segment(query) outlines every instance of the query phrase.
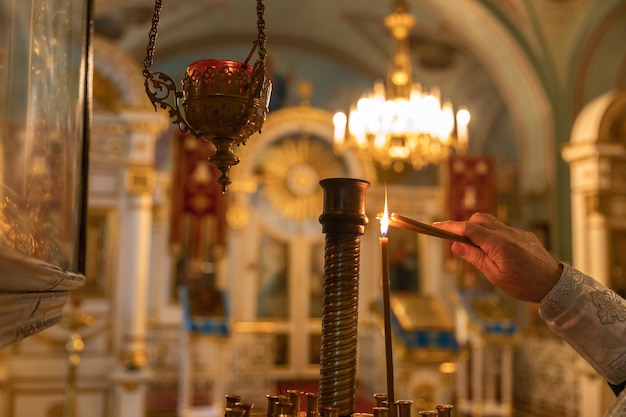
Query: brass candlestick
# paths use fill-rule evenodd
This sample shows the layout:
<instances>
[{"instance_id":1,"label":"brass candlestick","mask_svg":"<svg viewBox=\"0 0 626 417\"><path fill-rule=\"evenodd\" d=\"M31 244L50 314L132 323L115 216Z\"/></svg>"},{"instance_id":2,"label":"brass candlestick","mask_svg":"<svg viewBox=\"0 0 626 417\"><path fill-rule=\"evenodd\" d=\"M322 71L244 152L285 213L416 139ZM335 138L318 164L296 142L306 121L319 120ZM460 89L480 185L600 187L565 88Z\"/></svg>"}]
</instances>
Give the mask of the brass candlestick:
<instances>
[{"instance_id":1,"label":"brass candlestick","mask_svg":"<svg viewBox=\"0 0 626 417\"><path fill-rule=\"evenodd\" d=\"M322 226L322 232L326 234L325 246L321 348L319 392L319 406L321 411L336 410L339 416L348 416L353 414L356 385L356 377L359 269L361 236L368 221L365 211L365 193L369 186L369 182L361 180L345 178L334 178L320 181L324 194L323 212L319 219Z\"/></svg>"}]
</instances>

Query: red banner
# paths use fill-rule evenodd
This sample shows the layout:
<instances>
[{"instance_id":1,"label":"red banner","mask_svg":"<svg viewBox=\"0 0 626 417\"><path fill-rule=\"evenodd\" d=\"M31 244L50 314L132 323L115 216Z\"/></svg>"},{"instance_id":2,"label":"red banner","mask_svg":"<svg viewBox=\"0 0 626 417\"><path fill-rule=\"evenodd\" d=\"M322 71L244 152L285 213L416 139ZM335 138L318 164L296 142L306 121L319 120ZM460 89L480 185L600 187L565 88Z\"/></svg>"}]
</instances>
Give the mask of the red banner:
<instances>
[{"instance_id":1,"label":"red banner","mask_svg":"<svg viewBox=\"0 0 626 417\"><path fill-rule=\"evenodd\" d=\"M481 156L453 156L449 158L445 177L446 187L446 205L449 219L458 220L467 220L473 213L480 212L496 214L496 195L495 164L493 158Z\"/></svg>"},{"instance_id":2,"label":"red banner","mask_svg":"<svg viewBox=\"0 0 626 417\"><path fill-rule=\"evenodd\" d=\"M207 259L207 252L211 246L224 247L226 238L226 221L227 195L222 194L221 185L215 181L221 174L219 170L208 162L208 158L214 154L214 146L210 143L187 134L176 132L173 136L173 175L171 189L171 212L170 243L175 247L187 247L188 255L193 259Z\"/></svg>"}]
</instances>

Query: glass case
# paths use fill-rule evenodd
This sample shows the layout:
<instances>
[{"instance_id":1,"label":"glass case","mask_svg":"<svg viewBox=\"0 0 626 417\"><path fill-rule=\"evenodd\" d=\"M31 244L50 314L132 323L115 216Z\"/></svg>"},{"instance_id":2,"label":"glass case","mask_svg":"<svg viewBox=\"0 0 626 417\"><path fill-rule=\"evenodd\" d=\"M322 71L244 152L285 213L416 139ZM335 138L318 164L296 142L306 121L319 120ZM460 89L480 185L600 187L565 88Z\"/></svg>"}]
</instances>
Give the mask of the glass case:
<instances>
[{"instance_id":1,"label":"glass case","mask_svg":"<svg viewBox=\"0 0 626 417\"><path fill-rule=\"evenodd\" d=\"M3 313L0 320L0 347L39 331L59 320L70 291L83 285L84 210L86 173L86 136L89 117L88 58L91 2L83 0L0 0L0 125L0 296L3 300Z\"/></svg>"}]
</instances>

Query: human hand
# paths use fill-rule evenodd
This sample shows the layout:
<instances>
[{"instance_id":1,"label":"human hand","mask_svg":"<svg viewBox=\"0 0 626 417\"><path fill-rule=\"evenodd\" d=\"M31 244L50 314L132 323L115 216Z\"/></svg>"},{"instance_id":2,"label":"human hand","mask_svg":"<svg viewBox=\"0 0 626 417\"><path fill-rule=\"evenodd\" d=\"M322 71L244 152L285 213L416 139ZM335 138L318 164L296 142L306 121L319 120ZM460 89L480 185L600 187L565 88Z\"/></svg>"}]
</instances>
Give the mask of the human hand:
<instances>
[{"instance_id":1,"label":"human hand","mask_svg":"<svg viewBox=\"0 0 626 417\"><path fill-rule=\"evenodd\" d=\"M480 270L492 284L510 296L523 301L538 302L547 294L558 281L562 272L562 265L552 257L539 240L533 233L508 226L496 220L493 216L482 213L476 213L467 221L449 221L433 223L435 227L465 236L479 247L459 242L454 242L451 247L452 251Z\"/></svg>"}]
</instances>

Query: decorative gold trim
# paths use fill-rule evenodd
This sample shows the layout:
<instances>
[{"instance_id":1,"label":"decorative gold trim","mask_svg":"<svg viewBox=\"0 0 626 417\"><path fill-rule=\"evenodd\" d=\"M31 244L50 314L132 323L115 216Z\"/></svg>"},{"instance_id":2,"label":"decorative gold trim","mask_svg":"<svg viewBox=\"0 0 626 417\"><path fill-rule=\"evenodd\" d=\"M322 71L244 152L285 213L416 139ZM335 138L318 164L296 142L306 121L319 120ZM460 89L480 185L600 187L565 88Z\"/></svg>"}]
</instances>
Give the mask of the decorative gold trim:
<instances>
[{"instance_id":1,"label":"decorative gold trim","mask_svg":"<svg viewBox=\"0 0 626 417\"><path fill-rule=\"evenodd\" d=\"M319 183L321 179L340 175L342 168L338 158L334 155L331 147L326 147L318 140L313 140L303 134L298 137L287 136L267 149L267 157L260 161L261 173L260 181L264 188L265 193L273 209L279 211L285 218L300 220L314 220L318 218L323 196Z\"/></svg>"},{"instance_id":2,"label":"decorative gold trim","mask_svg":"<svg viewBox=\"0 0 626 417\"><path fill-rule=\"evenodd\" d=\"M233 178L237 178L238 175L252 177L254 176L254 170L258 162L258 155L262 155L262 150L267 149L275 141L280 138L299 135L303 133L325 139L331 147L334 131L333 114L325 110L303 105L279 109L269 113L263 127L262 133L251 136L247 146L239 148L239 155L242 161L239 171ZM346 165L348 171L346 175L375 181L377 177L375 168L371 160L366 160L352 152L347 152L341 156L337 156L337 160L342 160Z\"/></svg>"},{"instance_id":3,"label":"decorative gold trim","mask_svg":"<svg viewBox=\"0 0 626 417\"><path fill-rule=\"evenodd\" d=\"M143 368L147 363L147 356L145 350L141 349L135 349L128 351L121 353L120 361L127 370L137 370Z\"/></svg>"},{"instance_id":4,"label":"decorative gold trim","mask_svg":"<svg viewBox=\"0 0 626 417\"><path fill-rule=\"evenodd\" d=\"M127 168L126 175L126 189L129 194L139 195L151 193L155 184L155 175L154 168L150 166L132 165Z\"/></svg>"},{"instance_id":5,"label":"decorative gold trim","mask_svg":"<svg viewBox=\"0 0 626 417\"><path fill-rule=\"evenodd\" d=\"M127 391L132 392L137 390L142 383L139 381L125 381L121 383L122 387Z\"/></svg>"}]
</instances>

